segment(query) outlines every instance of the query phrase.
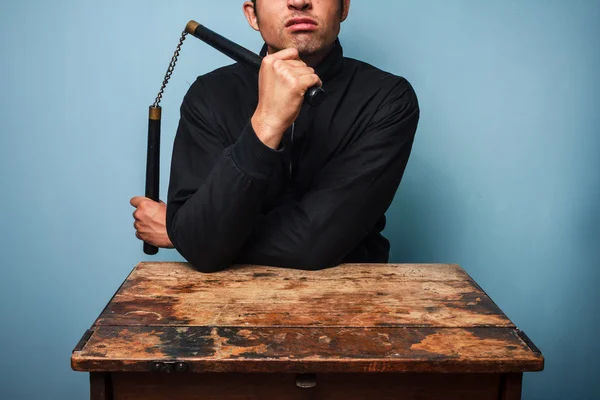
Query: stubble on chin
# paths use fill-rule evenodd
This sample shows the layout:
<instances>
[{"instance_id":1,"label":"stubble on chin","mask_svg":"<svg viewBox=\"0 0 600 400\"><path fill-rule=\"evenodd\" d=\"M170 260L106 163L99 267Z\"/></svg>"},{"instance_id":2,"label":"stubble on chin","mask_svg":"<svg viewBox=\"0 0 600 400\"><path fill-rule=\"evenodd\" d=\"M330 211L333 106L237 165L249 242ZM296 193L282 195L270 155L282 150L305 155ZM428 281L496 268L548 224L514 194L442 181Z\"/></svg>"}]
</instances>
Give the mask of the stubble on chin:
<instances>
[{"instance_id":1,"label":"stubble on chin","mask_svg":"<svg viewBox=\"0 0 600 400\"><path fill-rule=\"evenodd\" d=\"M320 48L320 42L318 38L312 37L304 38L306 37L297 37L294 43L299 52L300 56L311 55L317 52Z\"/></svg>"},{"instance_id":2,"label":"stubble on chin","mask_svg":"<svg viewBox=\"0 0 600 400\"><path fill-rule=\"evenodd\" d=\"M317 32L303 33L294 33L290 35L283 32L280 33L280 43L284 43L285 48L296 48L301 56L313 55L319 51L323 45L324 39L320 37Z\"/></svg>"}]
</instances>

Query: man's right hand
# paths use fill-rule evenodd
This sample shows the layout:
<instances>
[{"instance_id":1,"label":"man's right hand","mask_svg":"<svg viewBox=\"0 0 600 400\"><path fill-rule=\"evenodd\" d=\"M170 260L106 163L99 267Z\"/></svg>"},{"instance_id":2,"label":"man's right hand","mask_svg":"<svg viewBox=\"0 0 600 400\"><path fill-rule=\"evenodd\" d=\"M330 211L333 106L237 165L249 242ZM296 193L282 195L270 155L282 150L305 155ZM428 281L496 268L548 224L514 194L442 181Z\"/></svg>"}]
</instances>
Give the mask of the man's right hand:
<instances>
[{"instance_id":1,"label":"man's right hand","mask_svg":"<svg viewBox=\"0 0 600 400\"><path fill-rule=\"evenodd\" d=\"M277 149L284 133L292 124L298 116L303 103L306 92L313 86L322 86L321 80L315 73L313 68L309 67L301 60L297 49L289 48L267 56L263 59L259 75L259 100L257 108L251 120L252 126L261 141L273 149Z\"/></svg>"},{"instance_id":2,"label":"man's right hand","mask_svg":"<svg viewBox=\"0 0 600 400\"><path fill-rule=\"evenodd\" d=\"M137 196L130 200L131 205L137 209L133 212L135 233L137 238L154 246L161 248L174 248L168 236L166 229L166 205L163 201L157 202L145 197Z\"/></svg>"}]
</instances>

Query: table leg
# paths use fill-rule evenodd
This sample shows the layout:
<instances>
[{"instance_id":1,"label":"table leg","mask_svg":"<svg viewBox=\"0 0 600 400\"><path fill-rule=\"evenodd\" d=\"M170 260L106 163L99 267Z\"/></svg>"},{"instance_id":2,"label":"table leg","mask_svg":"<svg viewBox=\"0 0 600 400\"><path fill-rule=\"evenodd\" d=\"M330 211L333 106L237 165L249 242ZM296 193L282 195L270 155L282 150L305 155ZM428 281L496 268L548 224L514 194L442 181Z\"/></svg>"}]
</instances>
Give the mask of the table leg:
<instances>
[{"instance_id":1,"label":"table leg","mask_svg":"<svg viewBox=\"0 0 600 400\"><path fill-rule=\"evenodd\" d=\"M513 373L511 374L503 374L501 379L500 392L500 400L521 400L522 386L522 381L523 373Z\"/></svg>"},{"instance_id":2,"label":"table leg","mask_svg":"<svg viewBox=\"0 0 600 400\"><path fill-rule=\"evenodd\" d=\"M113 395L111 374L107 372L90 372L90 400L113 400Z\"/></svg>"}]
</instances>

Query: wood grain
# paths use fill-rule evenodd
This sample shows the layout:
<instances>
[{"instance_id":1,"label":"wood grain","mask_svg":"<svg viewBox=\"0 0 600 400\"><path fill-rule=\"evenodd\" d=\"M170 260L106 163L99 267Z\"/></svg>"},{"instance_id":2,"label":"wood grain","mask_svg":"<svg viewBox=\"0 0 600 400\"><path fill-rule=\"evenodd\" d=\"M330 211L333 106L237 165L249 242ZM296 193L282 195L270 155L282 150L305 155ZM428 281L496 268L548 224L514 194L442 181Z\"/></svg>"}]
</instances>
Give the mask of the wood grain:
<instances>
[{"instance_id":1,"label":"wood grain","mask_svg":"<svg viewBox=\"0 0 600 400\"><path fill-rule=\"evenodd\" d=\"M83 371L150 371L154 361L174 360L188 362L191 372L256 372L269 373L296 372L328 373L337 372L371 373L380 372L476 372L493 373L531 371L540 370L544 364L541 355L533 353L512 328L473 328L469 329L431 328L287 328L163 327L98 327L83 351L73 353L72 369Z\"/></svg>"},{"instance_id":2,"label":"wood grain","mask_svg":"<svg viewBox=\"0 0 600 400\"><path fill-rule=\"evenodd\" d=\"M481 289L476 286L460 267L452 265L391 265L387 264L355 265L349 264L332 269L311 272L265 267L238 266L233 269L209 275L199 274L186 264L166 263L143 263L137 267L96 322L96 325L187 326L338 326L359 327L378 326L475 327L479 326L514 327L512 323Z\"/></svg>"},{"instance_id":3,"label":"wood grain","mask_svg":"<svg viewBox=\"0 0 600 400\"><path fill-rule=\"evenodd\" d=\"M201 274L185 263L164 263L148 262L135 267L93 325L91 338L86 335L71 357L72 368L79 371L143 372L153 370L154 362L185 362L190 373L363 373L517 373L542 370L545 361L538 349L514 325L468 274L457 265L436 264L350 264L315 272L259 266L239 266L214 274Z\"/></svg>"}]
</instances>

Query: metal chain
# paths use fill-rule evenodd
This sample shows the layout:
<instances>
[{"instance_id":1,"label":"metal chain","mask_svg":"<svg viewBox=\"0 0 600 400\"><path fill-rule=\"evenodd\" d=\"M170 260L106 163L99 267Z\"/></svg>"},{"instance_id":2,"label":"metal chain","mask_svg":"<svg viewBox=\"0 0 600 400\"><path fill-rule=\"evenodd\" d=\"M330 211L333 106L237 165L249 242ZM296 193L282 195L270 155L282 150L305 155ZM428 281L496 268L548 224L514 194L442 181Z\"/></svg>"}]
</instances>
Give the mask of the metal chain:
<instances>
[{"instance_id":1,"label":"metal chain","mask_svg":"<svg viewBox=\"0 0 600 400\"><path fill-rule=\"evenodd\" d=\"M185 31L183 31L177 47L168 68L160 90L153 105L155 108L159 107L160 102L162 98L165 88L168 83L170 79L178 59L182 45L188 33Z\"/></svg>"}]
</instances>

